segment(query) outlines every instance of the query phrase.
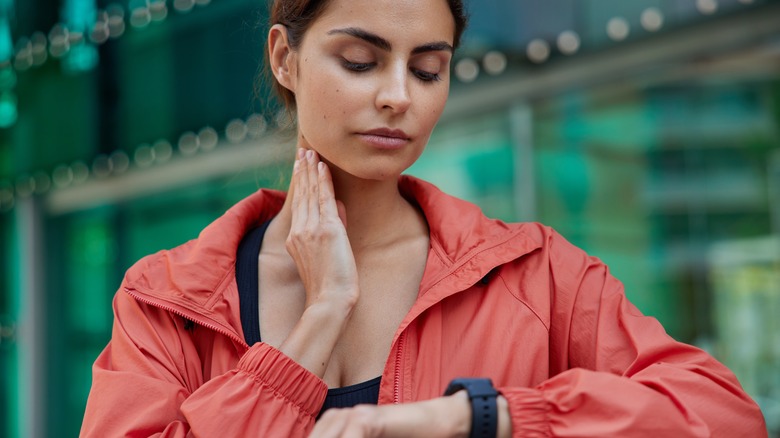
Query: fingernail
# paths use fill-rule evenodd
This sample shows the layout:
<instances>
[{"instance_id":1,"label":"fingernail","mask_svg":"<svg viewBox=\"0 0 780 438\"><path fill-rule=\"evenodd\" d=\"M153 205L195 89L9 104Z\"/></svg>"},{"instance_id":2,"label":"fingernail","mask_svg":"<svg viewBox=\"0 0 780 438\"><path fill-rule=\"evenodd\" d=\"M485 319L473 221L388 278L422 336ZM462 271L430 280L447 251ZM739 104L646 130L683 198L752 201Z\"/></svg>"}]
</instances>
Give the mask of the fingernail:
<instances>
[{"instance_id":1,"label":"fingernail","mask_svg":"<svg viewBox=\"0 0 780 438\"><path fill-rule=\"evenodd\" d=\"M299 148L297 152L297 157L298 159L302 159L304 157L305 151L303 148Z\"/></svg>"},{"instance_id":2,"label":"fingernail","mask_svg":"<svg viewBox=\"0 0 780 438\"><path fill-rule=\"evenodd\" d=\"M313 161L314 157L314 152L311 150L307 150L306 153L306 157L309 161Z\"/></svg>"}]
</instances>

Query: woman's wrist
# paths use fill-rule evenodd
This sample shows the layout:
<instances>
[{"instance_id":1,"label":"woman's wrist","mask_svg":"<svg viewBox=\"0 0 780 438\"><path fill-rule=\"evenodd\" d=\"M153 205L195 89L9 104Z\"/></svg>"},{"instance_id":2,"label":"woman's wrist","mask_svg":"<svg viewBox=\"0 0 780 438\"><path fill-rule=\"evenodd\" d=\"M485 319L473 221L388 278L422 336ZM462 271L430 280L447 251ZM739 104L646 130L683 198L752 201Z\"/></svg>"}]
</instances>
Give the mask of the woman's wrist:
<instances>
[{"instance_id":1,"label":"woman's wrist","mask_svg":"<svg viewBox=\"0 0 780 438\"><path fill-rule=\"evenodd\" d=\"M282 352L319 377L323 377L334 348L345 327L354 306L346 302L323 302L316 302L305 309L301 317L280 347Z\"/></svg>"},{"instance_id":2,"label":"woman's wrist","mask_svg":"<svg viewBox=\"0 0 780 438\"><path fill-rule=\"evenodd\" d=\"M332 316L343 316L345 321L348 318L357 302L359 297L359 291L356 289L350 289L348 292L328 295L322 294L310 301L308 298L305 306L304 317L308 313L317 315L324 314L329 317Z\"/></svg>"},{"instance_id":3,"label":"woman's wrist","mask_svg":"<svg viewBox=\"0 0 780 438\"><path fill-rule=\"evenodd\" d=\"M497 401L498 419L498 424L497 437L502 438L509 438L512 434L512 427L511 416L509 410L508 402L506 398L500 394L499 395L496 400Z\"/></svg>"},{"instance_id":4,"label":"woman's wrist","mask_svg":"<svg viewBox=\"0 0 780 438\"><path fill-rule=\"evenodd\" d=\"M472 409L468 394L466 390L461 390L449 396L443 397L449 402L445 408L444 417L454 418L450 436L457 437L468 438L471 430L472 420Z\"/></svg>"},{"instance_id":5,"label":"woman's wrist","mask_svg":"<svg viewBox=\"0 0 780 438\"><path fill-rule=\"evenodd\" d=\"M472 407L466 390L461 390L450 396L444 397L448 402L443 415L454 419L450 436L468 438L471 432L472 422ZM511 437L512 428L507 399L500 394L496 399L498 414L498 420L497 437L502 438L506 438Z\"/></svg>"}]
</instances>

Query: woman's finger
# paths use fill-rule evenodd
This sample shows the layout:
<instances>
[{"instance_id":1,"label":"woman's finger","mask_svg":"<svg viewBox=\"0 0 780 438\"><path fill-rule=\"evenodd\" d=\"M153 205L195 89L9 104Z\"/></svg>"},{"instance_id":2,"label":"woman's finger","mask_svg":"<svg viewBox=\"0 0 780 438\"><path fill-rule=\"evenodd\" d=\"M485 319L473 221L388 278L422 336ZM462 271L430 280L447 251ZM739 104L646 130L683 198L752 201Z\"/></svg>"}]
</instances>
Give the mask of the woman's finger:
<instances>
[{"instance_id":1,"label":"woman's finger","mask_svg":"<svg viewBox=\"0 0 780 438\"><path fill-rule=\"evenodd\" d=\"M317 164L319 158L315 151L310 149L306 151L306 167L305 165L307 184L307 188L306 197L308 218L308 226L315 227L319 226L320 219L319 198L319 180L317 174Z\"/></svg>"},{"instance_id":2,"label":"woman's finger","mask_svg":"<svg viewBox=\"0 0 780 438\"><path fill-rule=\"evenodd\" d=\"M348 416L343 413L340 409L335 408L326 412L316 424L309 436L311 438L320 438L341 437L348 422Z\"/></svg>"},{"instance_id":3,"label":"woman's finger","mask_svg":"<svg viewBox=\"0 0 780 438\"><path fill-rule=\"evenodd\" d=\"M307 217L308 204L305 193L308 176L306 170L305 151L299 148L294 166L292 180L292 215L291 230L301 230L306 223Z\"/></svg>"},{"instance_id":4,"label":"woman's finger","mask_svg":"<svg viewBox=\"0 0 780 438\"><path fill-rule=\"evenodd\" d=\"M470 412L466 395L462 394L454 398L442 397L425 401L405 404L376 406L372 405L358 405L354 407L327 411L316 425L311 436L320 437L338 436L343 437L354 436L376 438L405 438L447 436L463 432L459 422L463 420L461 408Z\"/></svg>"},{"instance_id":5,"label":"woman's finger","mask_svg":"<svg viewBox=\"0 0 780 438\"><path fill-rule=\"evenodd\" d=\"M335 197L334 189L328 167L324 162L320 161L317 167L319 188L318 205L321 216L332 220L341 216ZM346 228L346 221L342 220L342 221Z\"/></svg>"}]
</instances>

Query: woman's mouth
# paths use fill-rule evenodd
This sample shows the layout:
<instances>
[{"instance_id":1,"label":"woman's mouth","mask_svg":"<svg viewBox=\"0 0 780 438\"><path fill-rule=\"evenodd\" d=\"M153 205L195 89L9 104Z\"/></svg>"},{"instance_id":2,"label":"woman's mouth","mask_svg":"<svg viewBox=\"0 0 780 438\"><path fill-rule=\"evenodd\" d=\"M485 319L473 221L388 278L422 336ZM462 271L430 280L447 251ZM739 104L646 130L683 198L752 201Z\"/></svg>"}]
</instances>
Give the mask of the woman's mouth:
<instances>
[{"instance_id":1,"label":"woman's mouth","mask_svg":"<svg viewBox=\"0 0 780 438\"><path fill-rule=\"evenodd\" d=\"M358 135L362 140L380 149L397 149L402 147L410 141L410 136L403 131L398 129L380 128L362 132L361 131Z\"/></svg>"}]
</instances>

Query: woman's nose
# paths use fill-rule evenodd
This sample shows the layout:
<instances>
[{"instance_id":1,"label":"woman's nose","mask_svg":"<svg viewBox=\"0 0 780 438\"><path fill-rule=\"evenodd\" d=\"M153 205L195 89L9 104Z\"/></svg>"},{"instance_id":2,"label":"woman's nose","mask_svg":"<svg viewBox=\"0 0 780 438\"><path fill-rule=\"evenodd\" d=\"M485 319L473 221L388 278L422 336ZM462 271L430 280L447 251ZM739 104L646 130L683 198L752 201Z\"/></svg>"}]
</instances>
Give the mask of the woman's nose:
<instances>
[{"instance_id":1,"label":"woman's nose","mask_svg":"<svg viewBox=\"0 0 780 438\"><path fill-rule=\"evenodd\" d=\"M377 109L381 111L389 110L394 113L402 113L408 110L411 103L411 99L409 91L409 79L407 70L405 66L399 67L394 68L381 77L376 102Z\"/></svg>"}]
</instances>

